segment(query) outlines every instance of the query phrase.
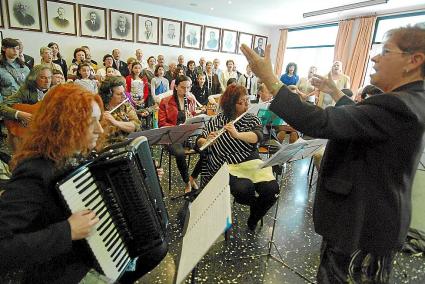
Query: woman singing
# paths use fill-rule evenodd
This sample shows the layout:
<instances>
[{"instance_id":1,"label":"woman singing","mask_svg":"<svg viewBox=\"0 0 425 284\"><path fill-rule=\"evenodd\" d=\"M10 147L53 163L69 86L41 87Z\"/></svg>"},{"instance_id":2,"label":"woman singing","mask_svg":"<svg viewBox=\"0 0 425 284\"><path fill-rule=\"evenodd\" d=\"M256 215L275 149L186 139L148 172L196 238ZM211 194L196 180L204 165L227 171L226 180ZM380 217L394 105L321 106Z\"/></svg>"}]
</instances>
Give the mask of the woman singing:
<instances>
[{"instance_id":1,"label":"woman singing","mask_svg":"<svg viewBox=\"0 0 425 284\"><path fill-rule=\"evenodd\" d=\"M270 168L259 170L257 166L261 163L257 147L257 143L262 140L262 128L260 120L255 115L248 113L234 124L230 122L247 111L249 101L246 88L239 85L233 84L229 86L221 97L220 104L223 110L207 124L197 142L199 148L206 143L207 139L211 139L216 136L216 132L224 127L227 131L221 136L210 146L206 150L205 161L203 166L201 183L204 187L226 161L229 165L230 177L230 189L237 202L243 204L250 206L250 215L248 219L248 226L250 230L255 230L257 223L267 212L273 205L277 199L280 190ZM257 191L258 197L255 196Z\"/></svg>"}]
</instances>

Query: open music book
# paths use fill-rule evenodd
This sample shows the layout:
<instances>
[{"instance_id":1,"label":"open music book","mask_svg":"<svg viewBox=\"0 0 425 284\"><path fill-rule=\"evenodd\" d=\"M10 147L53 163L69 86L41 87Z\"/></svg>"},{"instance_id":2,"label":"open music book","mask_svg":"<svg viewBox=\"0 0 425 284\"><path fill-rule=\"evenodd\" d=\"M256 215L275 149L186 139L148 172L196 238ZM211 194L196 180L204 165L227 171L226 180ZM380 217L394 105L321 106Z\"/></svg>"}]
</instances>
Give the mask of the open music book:
<instances>
[{"instance_id":1,"label":"open music book","mask_svg":"<svg viewBox=\"0 0 425 284\"><path fill-rule=\"evenodd\" d=\"M182 247L178 267L176 279L176 283L181 283L197 264L221 235L231 226L231 205L229 181L229 171L225 163L189 207L189 217L186 225L186 230L183 239Z\"/></svg>"},{"instance_id":2,"label":"open music book","mask_svg":"<svg viewBox=\"0 0 425 284\"><path fill-rule=\"evenodd\" d=\"M306 158L311 156L317 151L321 148L326 145L327 141L326 139L320 139L306 140L299 138L295 143L289 144L285 146L281 145L279 150L272 156L268 159L264 161L264 163L260 165L260 168L263 168L276 165L280 165L287 162L290 162Z\"/></svg>"}]
</instances>

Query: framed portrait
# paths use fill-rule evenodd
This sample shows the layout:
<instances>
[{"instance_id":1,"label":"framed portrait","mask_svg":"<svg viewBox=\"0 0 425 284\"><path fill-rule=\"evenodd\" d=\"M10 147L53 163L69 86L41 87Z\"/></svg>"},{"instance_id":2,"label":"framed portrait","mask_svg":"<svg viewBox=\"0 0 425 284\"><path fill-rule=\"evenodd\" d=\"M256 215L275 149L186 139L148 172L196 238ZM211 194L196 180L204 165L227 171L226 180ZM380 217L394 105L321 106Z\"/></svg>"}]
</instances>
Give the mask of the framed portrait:
<instances>
[{"instance_id":1,"label":"framed portrait","mask_svg":"<svg viewBox=\"0 0 425 284\"><path fill-rule=\"evenodd\" d=\"M216 27L204 26L203 39L203 50L210 51L214 51L218 52L220 47L221 31L221 29Z\"/></svg>"},{"instance_id":2,"label":"framed portrait","mask_svg":"<svg viewBox=\"0 0 425 284\"><path fill-rule=\"evenodd\" d=\"M115 40L134 42L134 31L133 27L134 19L134 15L133 13L121 11L110 9L109 12L109 35L110 39Z\"/></svg>"},{"instance_id":3,"label":"framed portrait","mask_svg":"<svg viewBox=\"0 0 425 284\"><path fill-rule=\"evenodd\" d=\"M242 54L241 50L240 52L240 47L242 44L246 44L248 47L252 48L253 44L254 35L252 34L247 33L239 32L238 39L238 43L237 52L238 54Z\"/></svg>"},{"instance_id":4,"label":"framed portrait","mask_svg":"<svg viewBox=\"0 0 425 284\"><path fill-rule=\"evenodd\" d=\"M183 47L192 49L196 49L201 50L202 34L203 29L202 25L200 25L192 23L185 22L183 31L184 29L183 36L184 34L183 41Z\"/></svg>"},{"instance_id":5,"label":"framed portrait","mask_svg":"<svg viewBox=\"0 0 425 284\"><path fill-rule=\"evenodd\" d=\"M40 0L6 0L6 10L10 29L26 30L37 31L41 32L42 30L41 18L40 7Z\"/></svg>"},{"instance_id":6,"label":"framed portrait","mask_svg":"<svg viewBox=\"0 0 425 284\"><path fill-rule=\"evenodd\" d=\"M159 18L154 16L142 15L138 14L137 17L137 42L158 45L159 43Z\"/></svg>"},{"instance_id":7,"label":"framed portrait","mask_svg":"<svg viewBox=\"0 0 425 284\"><path fill-rule=\"evenodd\" d=\"M76 18L76 4L74 3L57 0L45 0L45 13L47 32L49 33L53 33L71 35L77 35Z\"/></svg>"},{"instance_id":8,"label":"framed portrait","mask_svg":"<svg viewBox=\"0 0 425 284\"><path fill-rule=\"evenodd\" d=\"M162 18L161 21L161 45L168 46L177 47L181 47L181 38L182 22L180 21L170 19Z\"/></svg>"},{"instance_id":9,"label":"framed portrait","mask_svg":"<svg viewBox=\"0 0 425 284\"><path fill-rule=\"evenodd\" d=\"M236 31L224 29L222 29L221 44L221 52L228 53L236 53L237 43L237 38L238 32Z\"/></svg>"},{"instance_id":10,"label":"framed portrait","mask_svg":"<svg viewBox=\"0 0 425 284\"><path fill-rule=\"evenodd\" d=\"M84 37L99 38L106 39L107 37L106 11L106 9L104 8L97 7L79 4L79 18L80 36Z\"/></svg>"},{"instance_id":11,"label":"framed portrait","mask_svg":"<svg viewBox=\"0 0 425 284\"><path fill-rule=\"evenodd\" d=\"M263 57L264 57L265 49L265 48L267 44L268 37L263 36L259 35L255 35L254 43L253 46L253 50L259 55Z\"/></svg>"},{"instance_id":12,"label":"framed portrait","mask_svg":"<svg viewBox=\"0 0 425 284\"><path fill-rule=\"evenodd\" d=\"M0 0L0 28L3 28L4 27L3 12L2 2Z\"/></svg>"}]
</instances>

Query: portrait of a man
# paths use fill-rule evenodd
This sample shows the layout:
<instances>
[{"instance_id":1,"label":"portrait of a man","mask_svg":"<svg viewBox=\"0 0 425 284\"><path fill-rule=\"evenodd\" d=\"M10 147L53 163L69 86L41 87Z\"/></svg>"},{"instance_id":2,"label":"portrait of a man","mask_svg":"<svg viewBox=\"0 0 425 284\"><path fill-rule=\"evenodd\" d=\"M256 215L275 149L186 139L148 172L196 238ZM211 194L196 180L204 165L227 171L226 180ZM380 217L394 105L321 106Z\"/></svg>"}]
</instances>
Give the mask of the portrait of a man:
<instances>
[{"instance_id":1,"label":"portrait of a man","mask_svg":"<svg viewBox=\"0 0 425 284\"><path fill-rule=\"evenodd\" d=\"M145 39L147 40L151 40L153 37L154 36L152 28L153 24L151 20L146 20L144 24L145 26L145 30L144 35L145 33Z\"/></svg>"},{"instance_id":2,"label":"portrait of a man","mask_svg":"<svg viewBox=\"0 0 425 284\"><path fill-rule=\"evenodd\" d=\"M209 36L209 38L207 42L207 47L212 49L216 49L218 44L218 40L217 40L215 31L210 31Z\"/></svg>"},{"instance_id":3,"label":"portrait of a man","mask_svg":"<svg viewBox=\"0 0 425 284\"><path fill-rule=\"evenodd\" d=\"M99 30L101 25L99 17L96 12L92 10L92 11L89 12L89 17L85 22L87 28L92 31L97 31Z\"/></svg>"},{"instance_id":4,"label":"portrait of a man","mask_svg":"<svg viewBox=\"0 0 425 284\"><path fill-rule=\"evenodd\" d=\"M118 18L117 23L117 25L115 29L116 34L121 37L127 37L129 33L130 29L130 25L127 19L124 15L120 15Z\"/></svg>"},{"instance_id":5,"label":"portrait of a man","mask_svg":"<svg viewBox=\"0 0 425 284\"><path fill-rule=\"evenodd\" d=\"M20 25L25 26L31 26L35 24L35 20L29 7L27 3L19 1L20 2L15 2L14 6L13 7L13 13L16 20Z\"/></svg>"},{"instance_id":6,"label":"portrait of a man","mask_svg":"<svg viewBox=\"0 0 425 284\"><path fill-rule=\"evenodd\" d=\"M63 28L65 28L69 26L69 22L65 17L65 9L62 7L58 7L57 12L57 16L53 18L53 22L54 22L56 26Z\"/></svg>"},{"instance_id":7,"label":"portrait of a man","mask_svg":"<svg viewBox=\"0 0 425 284\"><path fill-rule=\"evenodd\" d=\"M264 48L264 38L259 37L257 41L257 45L255 46L254 50L259 56L264 57L265 53Z\"/></svg>"},{"instance_id":8,"label":"portrait of a man","mask_svg":"<svg viewBox=\"0 0 425 284\"><path fill-rule=\"evenodd\" d=\"M190 29L187 36L186 37L186 41L187 45L192 46L196 46L198 44L198 40L197 33L194 29Z\"/></svg>"},{"instance_id":9,"label":"portrait of a man","mask_svg":"<svg viewBox=\"0 0 425 284\"><path fill-rule=\"evenodd\" d=\"M225 38L225 42L224 44L227 50L231 50L234 49L234 44L233 35L231 33L227 33Z\"/></svg>"},{"instance_id":10,"label":"portrait of a man","mask_svg":"<svg viewBox=\"0 0 425 284\"><path fill-rule=\"evenodd\" d=\"M169 24L168 25L168 31L167 35L168 39L173 40L174 40L176 36L175 31L175 25L171 23Z\"/></svg>"},{"instance_id":11,"label":"portrait of a man","mask_svg":"<svg viewBox=\"0 0 425 284\"><path fill-rule=\"evenodd\" d=\"M161 45L170 46L177 47L175 46L181 47L183 42L183 45L186 44L186 35L184 31L182 35L182 23L183 22L174 20L162 18L161 21L161 28L162 32L161 39Z\"/></svg>"}]
</instances>

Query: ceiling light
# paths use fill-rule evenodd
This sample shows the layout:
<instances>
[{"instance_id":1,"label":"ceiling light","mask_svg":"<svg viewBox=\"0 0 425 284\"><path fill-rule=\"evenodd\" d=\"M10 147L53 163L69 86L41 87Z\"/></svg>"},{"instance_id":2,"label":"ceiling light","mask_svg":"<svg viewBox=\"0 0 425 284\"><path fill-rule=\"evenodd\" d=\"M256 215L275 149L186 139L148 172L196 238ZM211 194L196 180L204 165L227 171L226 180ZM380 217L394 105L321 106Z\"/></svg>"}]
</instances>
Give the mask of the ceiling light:
<instances>
[{"instance_id":1,"label":"ceiling light","mask_svg":"<svg viewBox=\"0 0 425 284\"><path fill-rule=\"evenodd\" d=\"M228 1L228 4L232 4L232 1Z\"/></svg>"},{"instance_id":2,"label":"ceiling light","mask_svg":"<svg viewBox=\"0 0 425 284\"><path fill-rule=\"evenodd\" d=\"M210 9L211 11L215 9L213 8L212 6Z\"/></svg>"},{"instance_id":3,"label":"ceiling light","mask_svg":"<svg viewBox=\"0 0 425 284\"><path fill-rule=\"evenodd\" d=\"M315 11L304 13L303 14L303 18L312 17L314 16L327 14L337 12L365 7L382 4L386 4L389 0L368 0L370 1L366 1L349 4L330 8Z\"/></svg>"}]
</instances>

